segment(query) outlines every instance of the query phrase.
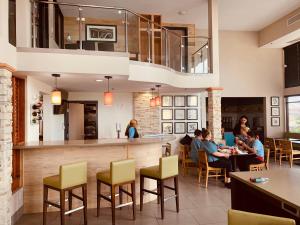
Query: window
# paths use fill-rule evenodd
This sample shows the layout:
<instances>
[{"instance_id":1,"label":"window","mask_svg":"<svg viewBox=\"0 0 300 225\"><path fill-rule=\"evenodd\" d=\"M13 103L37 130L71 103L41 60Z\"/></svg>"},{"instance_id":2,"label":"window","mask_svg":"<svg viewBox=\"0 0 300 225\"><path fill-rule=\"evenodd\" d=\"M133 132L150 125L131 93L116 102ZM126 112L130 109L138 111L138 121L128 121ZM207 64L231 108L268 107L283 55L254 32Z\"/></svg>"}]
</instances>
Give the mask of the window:
<instances>
[{"instance_id":1,"label":"window","mask_svg":"<svg viewBox=\"0 0 300 225\"><path fill-rule=\"evenodd\" d=\"M287 131L293 133L300 133L300 96L290 96L286 98L286 106L287 124Z\"/></svg>"},{"instance_id":2,"label":"window","mask_svg":"<svg viewBox=\"0 0 300 225\"><path fill-rule=\"evenodd\" d=\"M16 0L9 0L9 10L8 8L9 13L8 17L9 25L9 43L15 46L16 46Z\"/></svg>"}]
</instances>

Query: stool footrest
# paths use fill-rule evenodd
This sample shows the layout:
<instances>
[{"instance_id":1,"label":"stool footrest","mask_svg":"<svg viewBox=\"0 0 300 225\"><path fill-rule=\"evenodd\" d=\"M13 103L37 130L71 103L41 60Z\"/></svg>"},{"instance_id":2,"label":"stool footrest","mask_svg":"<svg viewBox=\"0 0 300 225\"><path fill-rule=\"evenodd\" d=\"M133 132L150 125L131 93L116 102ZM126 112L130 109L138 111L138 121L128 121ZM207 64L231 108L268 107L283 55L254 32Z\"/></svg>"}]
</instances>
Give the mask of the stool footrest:
<instances>
[{"instance_id":1,"label":"stool footrest","mask_svg":"<svg viewBox=\"0 0 300 225\"><path fill-rule=\"evenodd\" d=\"M67 215L80 210L85 208L83 207L85 206L81 206L79 207L65 212L64 214Z\"/></svg>"},{"instance_id":2,"label":"stool footrest","mask_svg":"<svg viewBox=\"0 0 300 225\"><path fill-rule=\"evenodd\" d=\"M51 206L53 206L57 208L60 208L60 205L49 201L44 201L45 203Z\"/></svg>"},{"instance_id":3,"label":"stool footrest","mask_svg":"<svg viewBox=\"0 0 300 225\"><path fill-rule=\"evenodd\" d=\"M132 200L131 202L121 204L116 206L115 208L121 208L126 206L131 205L133 204Z\"/></svg>"},{"instance_id":4,"label":"stool footrest","mask_svg":"<svg viewBox=\"0 0 300 225\"><path fill-rule=\"evenodd\" d=\"M175 190L175 188L173 187L168 186L164 185L164 187L171 190Z\"/></svg>"},{"instance_id":5,"label":"stool footrest","mask_svg":"<svg viewBox=\"0 0 300 225\"><path fill-rule=\"evenodd\" d=\"M145 189L141 189L145 192L150 193L154 195L158 195L158 193L156 192Z\"/></svg>"},{"instance_id":6,"label":"stool footrest","mask_svg":"<svg viewBox=\"0 0 300 225\"><path fill-rule=\"evenodd\" d=\"M122 192L130 196L132 196L132 194L127 191L123 189L121 189L121 193Z\"/></svg>"},{"instance_id":7,"label":"stool footrest","mask_svg":"<svg viewBox=\"0 0 300 225\"><path fill-rule=\"evenodd\" d=\"M83 201L83 197L78 196L78 195L72 193L71 196L80 200Z\"/></svg>"}]
</instances>

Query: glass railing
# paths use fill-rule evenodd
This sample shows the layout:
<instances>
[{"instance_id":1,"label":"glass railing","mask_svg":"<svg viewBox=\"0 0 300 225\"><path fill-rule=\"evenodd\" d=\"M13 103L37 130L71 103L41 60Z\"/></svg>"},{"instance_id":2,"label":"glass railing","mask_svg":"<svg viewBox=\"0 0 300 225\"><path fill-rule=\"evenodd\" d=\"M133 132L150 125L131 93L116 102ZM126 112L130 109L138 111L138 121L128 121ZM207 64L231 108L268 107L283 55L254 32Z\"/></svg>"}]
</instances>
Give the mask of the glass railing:
<instances>
[{"instance_id":1,"label":"glass railing","mask_svg":"<svg viewBox=\"0 0 300 225\"><path fill-rule=\"evenodd\" d=\"M88 5L82 5L69 3L41 1L32 1L32 48L54 48L95 51L128 52L131 60L152 63L166 66L179 72L194 73L209 73L209 42L207 37L187 36L180 36L176 31L167 29L161 25L161 17L156 15L139 14L124 8Z\"/></svg>"}]
</instances>

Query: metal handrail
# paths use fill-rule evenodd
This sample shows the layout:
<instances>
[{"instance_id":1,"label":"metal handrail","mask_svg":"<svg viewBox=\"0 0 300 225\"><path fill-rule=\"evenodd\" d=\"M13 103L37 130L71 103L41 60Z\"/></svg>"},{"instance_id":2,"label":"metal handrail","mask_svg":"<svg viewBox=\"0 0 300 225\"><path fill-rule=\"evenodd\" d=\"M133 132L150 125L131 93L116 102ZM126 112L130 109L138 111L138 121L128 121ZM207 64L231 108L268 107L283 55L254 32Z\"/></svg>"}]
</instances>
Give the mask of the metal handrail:
<instances>
[{"instance_id":1,"label":"metal handrail","mask_svg":"<svg viewBox=\"0 0 300 225\"><path fill-rule=\"evenodd\" d=\"M196 54L206 46L208 46L208 42L207 42L203 45L197 50L193 53L192 52L192 56L194 56Z\"/></svg>"}]
</instances>

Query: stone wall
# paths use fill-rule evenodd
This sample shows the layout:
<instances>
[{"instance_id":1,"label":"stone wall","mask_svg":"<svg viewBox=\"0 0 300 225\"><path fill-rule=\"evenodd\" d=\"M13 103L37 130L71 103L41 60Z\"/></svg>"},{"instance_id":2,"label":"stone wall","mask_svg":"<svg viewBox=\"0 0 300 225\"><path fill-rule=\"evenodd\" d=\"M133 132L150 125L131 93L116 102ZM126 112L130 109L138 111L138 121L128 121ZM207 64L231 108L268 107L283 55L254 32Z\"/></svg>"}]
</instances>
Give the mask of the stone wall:
<instances>
[{"instance_id":1,"label":"stone wall","mask_svg":"<svg viewBox=\"0 0 300 225\"><path fill-rule=\"evenodd\" d=\"M161 132L160 125L160 116L159 111L160 113L159 107L150 107L150 100L153 94L144 92L140 92L138 93L134 93L133 96L133 113L134 117L138 122L138 129L139 133L159 133Z\"/></svg>"},{"instance_id":2,"label":"stone wall","mask_svg":"<svg viewBox=\"0 0 300 225\"><path fill-rule=\"evenodd\" d=\"M212 138L217 142L222 140L221 129L221 94L223 89L221 88L210 88L206 91L208 91L208 128L212 133Z\"/></svg>"},{"instance_id":3,"label":"stone wall","mask_svg":"<svg viewBox=\"0 0 300 225\"><path fill-rule=\"evenodd\" d=\"M11 179L12 167L12 105L11 101L12 97L12 93L11 72L0 68L0 225L7 225L11 224L11 195L12 197L11 189L12 177Z\"/></svg>"}]
</instances>

